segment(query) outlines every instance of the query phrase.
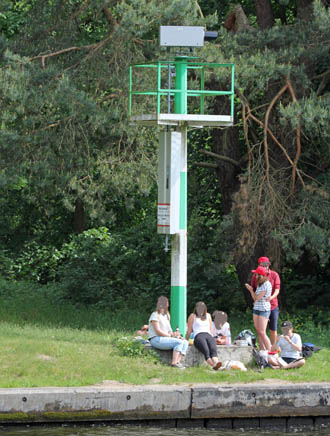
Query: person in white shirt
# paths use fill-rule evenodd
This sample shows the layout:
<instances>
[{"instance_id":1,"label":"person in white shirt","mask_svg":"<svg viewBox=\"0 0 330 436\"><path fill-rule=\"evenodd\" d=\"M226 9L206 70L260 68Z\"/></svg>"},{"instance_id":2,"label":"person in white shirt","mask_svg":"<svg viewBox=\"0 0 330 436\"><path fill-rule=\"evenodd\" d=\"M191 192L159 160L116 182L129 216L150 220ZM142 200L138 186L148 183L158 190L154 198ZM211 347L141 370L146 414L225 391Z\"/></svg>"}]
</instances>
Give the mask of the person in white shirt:
<instances>
[{"instance_id":1,"label":"person in white shirt","mask_svg":"<svg viewBox=\"0 0 330 436\"><path fill-rule=\"evenodd\" d=\"M168 350L173 349L171 366L176 368L183 369L185 368L180 362L182 358L186 353L188 346L188 341L181 337L180 332L173 332L170 323L170 315L168 310L169 306L168 299L162 295L158 299L156 311L152 313L149 319L148 338L151 346L161 350Z\"/></svg>"},{"instance_id":2,"label":"person in white shirt","mask_svg":"<svg viewBox=\"0 0 330 436\"><path fill-rule=\"evenodd\" d=\"M227 321L228 317L226 313L225 312L216 310L213 314L212 332L214 337L215 337L217 345L229 345L231 342L231 337L230 326L228 322Z\"/></svg>"},{"instance_id":3,"label":"person in white shirt","mask_svg":"<svg viewBox=\"0 0 330 436\"><path fill-rule=\"evenodd\" d=\"M271 309L269 298L271 296L272 288L271 284L268 278L268 272L266 268L259 265L256 270L252 270L253 273L255 273L257 282L257 288L255 292L250 284L246 283L245 286L249 291L254 302L253 309L253 317L254 325L258 335L258 339L260 350L265 350L269 351L271 348L271 344L270 340L267 335L266 330L270 315Z\"/></svg>"},{"instance_id":4,"label":"person in white shirt","mask_svg":"<svg viewBox=\"0 0 330 436\"><path fill-rule=\"evenodd\" d=\"M283 334L277 338L277 339L271 350L274 351L281 351L281 358L277 358L271 357L268 360L271 365L276 369L280 368L287 369L297 368L301 367L305 364L305 360L302 356L302 343L301 338L299 334L293 332L293 324L289 321L284 321L281 326Z\"/></svg>"}]
</instances>

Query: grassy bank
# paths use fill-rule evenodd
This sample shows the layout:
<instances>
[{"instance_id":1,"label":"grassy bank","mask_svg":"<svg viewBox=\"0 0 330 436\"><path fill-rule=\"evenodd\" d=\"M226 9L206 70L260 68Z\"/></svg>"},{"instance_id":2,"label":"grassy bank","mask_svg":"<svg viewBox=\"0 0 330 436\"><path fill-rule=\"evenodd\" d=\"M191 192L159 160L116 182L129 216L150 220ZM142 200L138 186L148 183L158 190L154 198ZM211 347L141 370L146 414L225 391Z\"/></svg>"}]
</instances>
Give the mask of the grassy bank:
<instances>
[{"instance_id":1,"label":"grassy bank","mask_svg":"<svg viewBox=\"0 0 330 436\"><path fill-rule=\"evenodd\" d=\"M311 320L296 316L294 322L304 341L313 342L325 348L310 358L305 366L299 370L285 371L276 371L268 369L261 373L254 368L245 373L237 372L213 372L206 367L188 368L184 371L175 370L156 361L153 356L144 356L140 348L130 342L135 330L145 323L148 314L135 310L114 314L109 311L75 307L51 302L46 294L33 292L26 287L5 294L2 289L0 300L0 387L76 386L82 386L101 383L105 380L136 384L161 383L249 382L274 379L298 382L321 382L330 380L330 341L327 328L316 327ZM252 327L250 313L231 315L231 322L233 337L241 330ZM123 336L129 340L117 344Z\"/></svg>"},{"instance_id":2,"label":"grassy bank","mask_svg":"<svg viewBox=\"0 0 330 436\"><path fill-rule=\"evenodd\" d=\"M0 322L0 340L1 344L0 363L0 387L73 386L81 386L100 383L105 380L114 380L119 382L136 384L155 383L232 382L249 382L268 379L277 379L297 382L326 381L330 380L330 371L328 363L330 359L330 349L324 349L309 359L305 367L298 370L286 371L276 371L268 369L260 373L254 368L245 373L235 372L213 372L206 368L188 368L184 371L179 371L156 362L150 357L144 358L138 355L134 357L123 356L120 350L113 344L114 340L127 332L116 331L96 331L68 328L46 328L30 325L21 326L6 322Z\"/></svg>"}]
</instances>

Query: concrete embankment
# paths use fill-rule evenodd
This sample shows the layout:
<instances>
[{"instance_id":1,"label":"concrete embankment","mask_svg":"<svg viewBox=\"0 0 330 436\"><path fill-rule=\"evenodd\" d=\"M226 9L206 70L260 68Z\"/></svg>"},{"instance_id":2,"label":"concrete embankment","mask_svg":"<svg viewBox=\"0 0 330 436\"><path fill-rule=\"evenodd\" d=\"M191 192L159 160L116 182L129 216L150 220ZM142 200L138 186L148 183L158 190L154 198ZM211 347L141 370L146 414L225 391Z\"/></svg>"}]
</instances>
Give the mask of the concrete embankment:
<instances>
[{"instance_id":1,"label":"concrete embankment","mask_svg":"<svg viewBox=\"0 0 330 436\"><path fill-rule=\"evenodd\" d=\"M73 388L44 388L0 389L0 423L41 423L103 421L151 424L184 427L231 428L289 428L302 427L312 429L330 425L330 383L292 384L276 384L263 382L256 384L219 384L155 386L148 385L138 386L115 384Z\"/></svg>"}]
</instances>

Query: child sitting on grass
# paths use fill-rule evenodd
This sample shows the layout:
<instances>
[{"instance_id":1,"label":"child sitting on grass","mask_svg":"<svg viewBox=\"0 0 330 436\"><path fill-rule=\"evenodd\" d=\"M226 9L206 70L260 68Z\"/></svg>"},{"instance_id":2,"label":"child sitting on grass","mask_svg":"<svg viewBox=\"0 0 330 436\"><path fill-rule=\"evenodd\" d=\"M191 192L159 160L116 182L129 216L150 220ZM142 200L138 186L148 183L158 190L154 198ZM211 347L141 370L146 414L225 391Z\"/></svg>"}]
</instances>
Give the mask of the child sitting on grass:
<instances>
[{"instance_id":1,"label":"child sitting on grass","mask_svg":"<svg viewBox=\"0 0 330 436\"><path fill-rule=\"evenodd\" d=\"M305 360L302 356L302 343L301 338L299 334L293 332L293 327L291 321L284 321L281 326L282 330L282 335L278 336L276 341L274 345L272 346L271 351L281 350L281 358L271 357L268 358L268 362L272 365L274 369L281 369L279 368L288 369L297 368L301 367L305 364Z\"/></svg>"}]
</instances>

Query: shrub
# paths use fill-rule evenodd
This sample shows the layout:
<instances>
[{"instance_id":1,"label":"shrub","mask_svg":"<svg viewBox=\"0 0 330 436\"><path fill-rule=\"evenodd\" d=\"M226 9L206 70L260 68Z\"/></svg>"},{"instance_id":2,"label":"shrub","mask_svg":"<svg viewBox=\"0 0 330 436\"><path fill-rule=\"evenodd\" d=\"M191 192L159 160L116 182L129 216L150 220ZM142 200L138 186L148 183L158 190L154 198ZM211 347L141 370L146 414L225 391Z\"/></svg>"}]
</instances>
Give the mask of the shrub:
<instances>
[{"instance_id":1,"label":"shrub","mask_svg":"<svg viewBox=\"0 0 330 436\"><path fill-rule=\"evenodd\" d=\"M122 356L131 357L136 357L146 359L155 363L158 363L160 359L157 353L153 350L149 350L147 351L143 343L132 338L124 337L115 337L112 342L112 345L114 345Z\"/></svg>"},{"instance_id":2,"label":"shrub","mask_svg":"<svg viewBox=\"0 0 330 436\"><path fill-rule=\"evenodd\" d=\"M99 307L109 307L113 310L123 309L128 306L150 310L154 307L157 296L166 293L166 288L169 289L169 268L165 267L167 259L163 251L159 246L159 241L144 224L127 231L123 234L111 234L107 228L92 229L73 237L72 241L64 246L62 251L65 259L58 271L58 297L78 304L95 305Z\"/></svg>"}]
</instances>

